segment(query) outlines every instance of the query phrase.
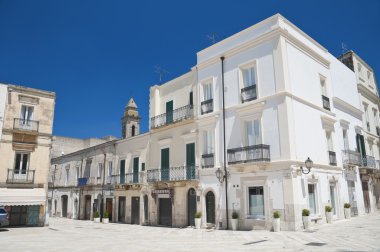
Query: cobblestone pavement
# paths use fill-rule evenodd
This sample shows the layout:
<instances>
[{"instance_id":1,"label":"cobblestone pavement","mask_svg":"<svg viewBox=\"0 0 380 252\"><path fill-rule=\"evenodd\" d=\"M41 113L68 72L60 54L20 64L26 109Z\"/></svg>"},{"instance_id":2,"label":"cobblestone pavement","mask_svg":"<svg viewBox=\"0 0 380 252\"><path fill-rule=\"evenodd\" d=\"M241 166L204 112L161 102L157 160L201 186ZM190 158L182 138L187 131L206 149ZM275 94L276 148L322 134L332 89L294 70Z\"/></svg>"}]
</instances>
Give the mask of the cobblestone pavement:
<instances>
[{"instance_id":1,"label":"cobblestone pavement","mask_svg":"<svg viewBox=\"0 0 380 252\"><path fill-rule=\"evenodd\" d=\"M336 221L332 224L321 225L309 231L289 232L282 231L277 233L266 231L250 231L200 230L189 228L182 229L121 224L102 224L89 221L82 221L57 218L50 218L50 226L39 228L15 228L1 229L0 236L0 251L88 251L195 251L331 251L380 251L380 212L369 215L358 217L347 220Z\"/></svg>"}]
</instances>

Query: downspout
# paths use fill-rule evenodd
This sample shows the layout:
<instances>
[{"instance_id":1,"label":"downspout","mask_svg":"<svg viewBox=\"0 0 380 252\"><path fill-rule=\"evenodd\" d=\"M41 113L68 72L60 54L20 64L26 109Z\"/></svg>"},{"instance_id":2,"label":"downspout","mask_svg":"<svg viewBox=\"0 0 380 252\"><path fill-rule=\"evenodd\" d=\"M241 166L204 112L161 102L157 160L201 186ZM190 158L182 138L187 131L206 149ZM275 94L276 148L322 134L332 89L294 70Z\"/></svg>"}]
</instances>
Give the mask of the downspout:
<instances>
[{"instance_id":1,"label":"downspout","mask_svg":"<svg viewBox=\"0 0 380 252\"><path fill-rule=\"evenodd\" d=\"M227 195L228 187L228 176L226 164L226 143L225 124L225 96L224 77L224 56L223 56L219 58L221 59L222 76L222 103L223 123L223 159L224 159L223 163L224 169L225 187L225 191L226 211L226 223L227 230L229 229L228 214L228 193Z\"/></svg>"},{"instance_id":2,"label":"downspout","mask_svg":"<svg viewBox=\"0 0 380 252\"><path fill-rule=\"evenodd\" d=\"M102 187L102 191L101 195L102 195L101 201L100 212L100 219L102 222L103 216L104 210L103 212L104 204L104 189L105 175L106 159L106 153L104 153L103 171Z\"/></svg>"},{"instance_id":3,"label":"downspout","mask_svg":"<svg viewBox=\"0 0 380 252\"><path fill-rule=\"evenodd\" d=\"M79 191L78 209L78 214L77 219L79 220L81 219L80 215L82 194L83 194L83 190L82 186L80 186ZM82 174L83 162L83 158L82 156L80 171L80 176L84 176ZM80 178L77 178L77 187L78 185L78 179Z\"/></svg>"}]
</instances>

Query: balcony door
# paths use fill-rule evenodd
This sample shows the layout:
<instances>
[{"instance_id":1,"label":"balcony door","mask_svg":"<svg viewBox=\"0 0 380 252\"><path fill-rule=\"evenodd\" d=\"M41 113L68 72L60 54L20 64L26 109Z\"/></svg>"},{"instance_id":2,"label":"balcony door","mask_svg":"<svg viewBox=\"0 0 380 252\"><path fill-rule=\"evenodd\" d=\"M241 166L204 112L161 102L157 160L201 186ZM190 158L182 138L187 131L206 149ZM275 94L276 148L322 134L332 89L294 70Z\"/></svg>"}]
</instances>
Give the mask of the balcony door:
<instances>
[{"instance_id":1,"label":"balcony door","mask_svg":"<svg viewBox=\"0 0 380 252\"><path fill-rule=\"evenodd\" d=\"M167 124L173 122L173 102L172 100L168 102L166 102L166 122Z\"/></svg>"},{"instance_id":2,"label":"balcony door","mask_svg":"<svg viewBox=\"0 0 380 252\"><path fill-rule=\"evenodd\" d=\"M366 153L364 138L364 136L359 134L356 135L356 139L357 149L359 153L360 153L363 160L363 165L366 166L367 166Z\"/></svg>"},{"instance_id":3,"label":"balcony door","mask_svg":"<svg viewBox=\"0 0 380 252\"><path fill-rule=\"evenodd\" d=\"M139 176L139 157L135 157L133 160L133 183L138 183L139 181L138 182Z\"/></svg>"},{"instance_id":4,"label":"balcony door","mask_svg":"<svg viewBox=\"0 0 380 252\"><path fill-rule=\"evenodd\" d=\"M27 175L27 171L29 167L29 153L16 153L14 171L14 179L18 179L16 180L22 179L26 179Z\"/></svg>"},{"instance_id":5,"label":"balcony door","mask_svg":"<svg viewBox=\"0 0 380 252\"><path fill-rule=\"evenodd\" d=\"M169 170L169 148L164 148L166 149L161 149L161 180L164 181L168 181L170 177Z\"/></svg>"},{"instance_id":6,"label":"balcony door","mask_svg":"<svg viewBox=\"0 0 380 252\"><path fill-rule=\"evenodd\" d=\"M124 184L125 182L125 160L121 160L120 163L120 184Z\"/></svg>"},{"instance_id":7,"label":"balcony door","mask_svg":"<svg viewBox=\"0 0 380 252\"><path fill-rule=\"evenodd\" d=\"M30 125L30 122L32 119L34 108L30 106L25 106L23 105L21 109L20 124L21 125Z\"/></svg>"},{"instance_id":8,"label":"balcony door","mask_svg":"<svg viewBox=\"0 0 380 252\"><path fill-rule=\"evenodd\" d=\"M195 179L195 143L188 143L190 144L186 144L186 176L187 180L194 179Z\"/></svg>"}]
</instances>

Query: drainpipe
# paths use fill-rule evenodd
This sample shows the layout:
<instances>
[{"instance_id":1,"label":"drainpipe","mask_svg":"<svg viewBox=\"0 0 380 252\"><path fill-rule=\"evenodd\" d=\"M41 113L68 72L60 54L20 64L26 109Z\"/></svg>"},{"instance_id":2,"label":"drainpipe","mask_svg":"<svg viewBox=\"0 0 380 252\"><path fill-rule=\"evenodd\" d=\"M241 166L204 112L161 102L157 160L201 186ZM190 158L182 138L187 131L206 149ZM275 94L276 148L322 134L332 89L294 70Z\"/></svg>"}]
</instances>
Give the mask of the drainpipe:
<instances>
[{"instance_id":1,"label":"drainpipe","mask_svg":"<svg viewBox=\"0 0 380 252\"><path fill-rule=\"evenodd\" d=\"M223 163L224 169L225 187L225 191L226 211L226 221L227 231L229 228L229 224L228 219L229 221L228 214L228 193L227 195L228 187L227 189L228 184L228 180L226 162L226 143L225 124L225 96L224 77L224 56L223 56L219 59L221 59L222 77L222 103L223 123L223 159L224 159Z\"/></svg>"},{"instance_id":2,"label":"drainpipe","mask_svg":"<svg viewBox=\"0 0 380 252\"><path fill-rule=\"evenodd\" d=\"M104 210L103 212L104 204L104 189L105 175L106 159L106 153L104 153L104 157L103 172L102 187L102 191L101 195L102 195L100 207L100 219L102 222L103 216Z\"/></svg>"}]
</instances>

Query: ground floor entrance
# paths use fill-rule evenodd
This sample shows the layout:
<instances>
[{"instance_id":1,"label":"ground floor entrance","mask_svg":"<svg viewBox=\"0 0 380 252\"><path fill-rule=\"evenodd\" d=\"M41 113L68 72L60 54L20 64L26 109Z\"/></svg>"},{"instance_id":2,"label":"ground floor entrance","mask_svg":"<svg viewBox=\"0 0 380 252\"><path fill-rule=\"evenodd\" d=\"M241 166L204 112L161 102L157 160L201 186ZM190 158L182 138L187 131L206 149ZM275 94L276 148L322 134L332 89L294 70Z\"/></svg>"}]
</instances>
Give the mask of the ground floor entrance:
<instances>
[{"instance_id":1,"label":"ground floor entrance","mask_svg":"<svg viewBox=\"0 0 380 252\"><path fill-rule=\"evenodd\" d=\"M38 226L40 222L39 217L40 209L41 205L34 205L32 206L7 206L5 207L9 215L9 225L12 226Z\"/></svg>"},{"instance_id":2,"label":"ground floor entrance","mask_svg":"<svg viewBox=\"0 0 380 252\"><path fill-rule=\"evenodd\" d=\"M170 226L172 226L172 203L170 198L159 198L159 225Z\"/></svg>"},{"instance_id":3,"label":"ground floor entrance","mask_svg":"<svg viewBox=\"0 0 380 252\"><path fill-rule=\"evenodd\" d=\"M140 197L131 197L131 224L140 224Z\"/></svg>"},{"instance_id":4,"label":"ground floor entrance","mask_svg":"<svg viewBox=\"0 0 380 252\"><path fill-rule=\"evenodd\" d=\"M106 209L105 209L109 216L109 220L111 221L113 220L112 217L113 217L112 214L113 209L112 205L113 207L113 202L111 198L106 198Z\"/></svg>"}]
</instances>

